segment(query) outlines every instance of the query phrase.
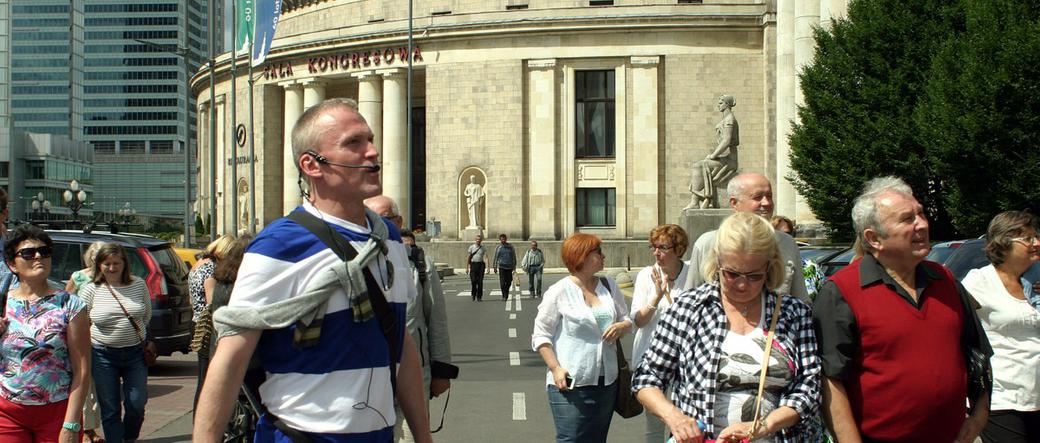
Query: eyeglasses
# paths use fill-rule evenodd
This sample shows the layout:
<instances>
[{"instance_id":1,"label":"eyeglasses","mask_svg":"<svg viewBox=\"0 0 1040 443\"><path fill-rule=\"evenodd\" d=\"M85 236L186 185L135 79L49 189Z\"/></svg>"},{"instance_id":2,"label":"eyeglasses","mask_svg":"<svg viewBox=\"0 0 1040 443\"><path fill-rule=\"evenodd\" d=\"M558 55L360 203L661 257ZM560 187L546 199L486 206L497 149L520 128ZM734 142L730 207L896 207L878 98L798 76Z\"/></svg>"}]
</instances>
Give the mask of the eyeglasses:
<instances>
[{"instance_id":1,"label":"eyeglasses","mask_svg":"<svg viewBox=\"0 0 1040 443\"><path fill-rule=\"evenodd\" d=\"M1030 237L1018 237L1009 239L1012 241L1021 242L1027 246L1031 246L1037 243L1037 241L1040 241L1040 236L1035 235Z\"/></svg>"},{"instance_id":2,"label":"eyeglasses","mask_svg":"<svg viewBox=\"0 0 1040 443\"><path fill-rule=\"evenodd\" d=\"M15 254L25 260L34 260L39 253L40 258L51 258L53 250L50 246L39 246L41 247L28 248L24 248L16 251Z\"/></svg>"},{"instance_id":3,"label":"eyeglasses","mask_svg":"<svg viewBox=\"0 0 1040 443\"><path fill-rule=\"evenodd\" d=\"M669 251L675 248L675 246L673 245L657 245L651 244L649 247L650 252L655 252L659 250L665 252Z\"/></svg>"},{"instance_id":4,"label":"eyeglasses","mask_svg":"<svg viewBox=\"0 0 1040 443\"><path fill-rule=\"evenodd\" d=\"M761 272L743 273L724 268L720 266L720 273L726 281L728 283L739 283L742 278L746 284L750 284L762 282L766 278L767 272ZM768 271L768 267L767 265L766 271Z\"/></svg>"}]
</instances>

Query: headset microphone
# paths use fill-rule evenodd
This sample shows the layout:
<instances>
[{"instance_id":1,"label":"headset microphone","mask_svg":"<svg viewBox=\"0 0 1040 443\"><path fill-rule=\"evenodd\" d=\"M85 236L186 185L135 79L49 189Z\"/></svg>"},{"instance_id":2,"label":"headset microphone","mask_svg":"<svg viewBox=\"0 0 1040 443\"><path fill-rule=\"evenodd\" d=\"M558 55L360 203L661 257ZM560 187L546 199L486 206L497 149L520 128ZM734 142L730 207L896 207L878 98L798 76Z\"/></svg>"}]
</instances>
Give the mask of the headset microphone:
<instances>
[{"instance_id":1,"label":"headset microphone","mask_svg":"<svg viewBox=\"0 0 1040 443\"><path fill-rule=\"evenodd\" d=\"M381 170L381 166L377 164L371 165L350 165L344 164L334 163L330 161L324 156L317 153L313 151L307 151L306 154L312 156L318 163L330 165L355 169L364 169L370 172L378 172Z\"/></svg>"}]
</instances>

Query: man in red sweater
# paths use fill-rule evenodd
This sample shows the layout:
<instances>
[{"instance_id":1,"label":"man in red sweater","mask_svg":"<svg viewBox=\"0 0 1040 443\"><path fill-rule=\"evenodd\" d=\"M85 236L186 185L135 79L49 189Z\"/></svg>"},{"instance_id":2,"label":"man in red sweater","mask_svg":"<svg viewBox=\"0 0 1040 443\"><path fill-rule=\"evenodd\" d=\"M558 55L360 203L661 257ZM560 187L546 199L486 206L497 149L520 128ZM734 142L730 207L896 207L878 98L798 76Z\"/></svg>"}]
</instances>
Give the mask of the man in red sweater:
<instances>
[{"instance_id":1,"label":"man in red sweater","mask_svg":"<svg viewBox=\"0 0 1040 443\"><path fill-rule=\"evenodd\" d=\"M989 392L984 388L974 395L969 395L967 350L974 349L986 356L993 354L976 316L970 295L943 266L923 260L930 251L928 220L908 185L894 176L869 180L854 204L852 216L857 237L866 253L826 281L814 303L814 317L824 373L822 409L826 420L838 442L947 442L972 443L986 423L989 406Z\"/></svg>"}]
</instances>

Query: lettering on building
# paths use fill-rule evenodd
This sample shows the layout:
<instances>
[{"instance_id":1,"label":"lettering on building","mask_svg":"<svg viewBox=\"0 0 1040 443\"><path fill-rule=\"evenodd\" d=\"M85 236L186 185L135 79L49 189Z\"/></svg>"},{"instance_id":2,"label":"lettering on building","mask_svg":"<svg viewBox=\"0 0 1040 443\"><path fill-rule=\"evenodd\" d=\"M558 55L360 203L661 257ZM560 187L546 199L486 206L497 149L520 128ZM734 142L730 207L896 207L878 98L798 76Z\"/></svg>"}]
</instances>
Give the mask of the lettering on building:
<instances>
[{"instance_id":1,"label":"lettering on building","mask_svg":"<svg viewBox=\"0 0 1040 443\"><path fill-rule=\"evenodd\" d=\"M336 53L311 57L296 62L306 64L308 74L317 74L375 68L394 65L407 64L408 60L408 53L407 46L385 48L347 53ZM294 77L293 62L279 62L270 64L264 67L263 76L265 80L277 80L290 78ZM423 62L423 57L419 46L413 46L412 63Z\"/></svg>"}]
</instances>

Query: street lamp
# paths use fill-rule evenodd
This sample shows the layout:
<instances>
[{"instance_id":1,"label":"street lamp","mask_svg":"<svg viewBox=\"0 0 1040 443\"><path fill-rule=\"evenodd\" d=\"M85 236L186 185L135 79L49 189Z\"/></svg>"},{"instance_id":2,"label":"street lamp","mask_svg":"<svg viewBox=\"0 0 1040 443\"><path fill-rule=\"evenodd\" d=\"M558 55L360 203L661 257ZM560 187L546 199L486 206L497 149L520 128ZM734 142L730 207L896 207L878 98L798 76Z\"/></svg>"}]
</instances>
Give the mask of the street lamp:
<instances>
[{"instance_id":1,"label":"street lamp","mask_svg":"<svg viewBox=\"0 0 1040 443\"><path fill-rule=\"evenodd\" d=\"M124 227L124 231L128 231L133 219L136 214L136 210L132 208L130 202L125 202L122 208L120 208L117 212Z\"/></svg>"},{"instance_id":2,"label":"street lamp","mask_svg":"<svg viewBox=\"0 0 1040 443\"><path fill-rule=\"evenodd\" d=\"M45 199L43 192L39 192L36 196L34 196L31 202L32 216L33 219L39 219L49 214L52 206L50 201Z\"/></svg>"},{"instance_id":3,"label":"street lamp","mask_svg":"<svg viewBox=\"0 0 1040 443\"><path fill-rule=\"evenodd\" d=\"M171 53L181 58L183 63L184 85L185 92L184 103L184 122L185 137L182 151L185 156L184 173L185 177L184 184L184 232L183 247L189 247L191 240L190 229L193 221L191 199L191 155L190 151L191 141L190 102L192 97L190 85L190 62L193 55L189 47L187 10L185 11L184 46L160 44L146 40L138 39L133 40L144 45ZM212 79L212 71L210 75Z\"/></svg>"},{"instance_id":4,"label":"street lamp","mask_svg":"<svg viewBox=\"0 0 1040 443\"><path fill-rule=\"evenodd\" d=\"M72 212L72 216L74 223L79 223L79 212L86 202L87 198L86 192L80 188L80 183L76 180L69 181L69 188L63 192L63 200Z\"/></svg>"}]
</instances>

